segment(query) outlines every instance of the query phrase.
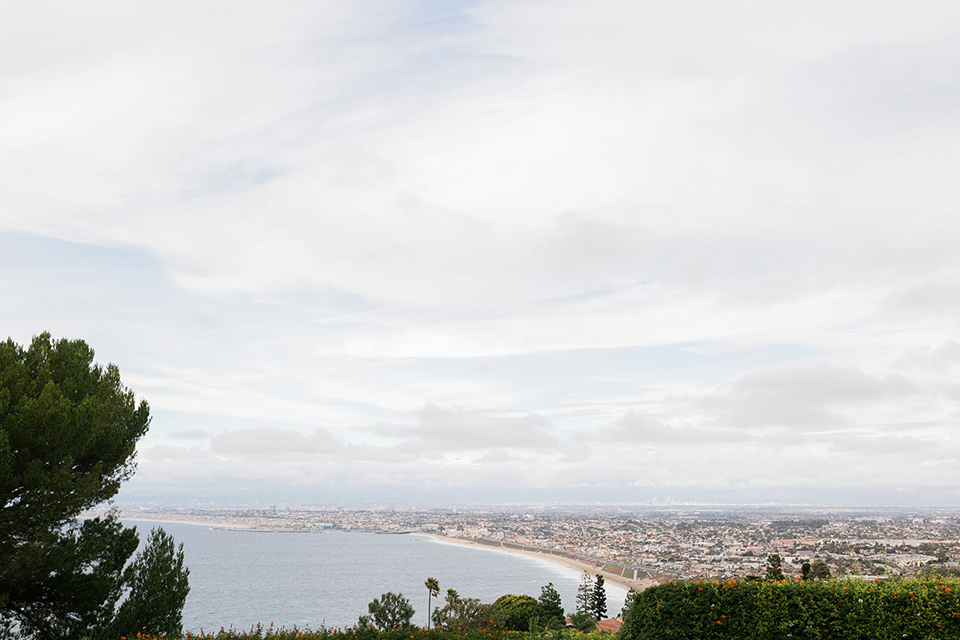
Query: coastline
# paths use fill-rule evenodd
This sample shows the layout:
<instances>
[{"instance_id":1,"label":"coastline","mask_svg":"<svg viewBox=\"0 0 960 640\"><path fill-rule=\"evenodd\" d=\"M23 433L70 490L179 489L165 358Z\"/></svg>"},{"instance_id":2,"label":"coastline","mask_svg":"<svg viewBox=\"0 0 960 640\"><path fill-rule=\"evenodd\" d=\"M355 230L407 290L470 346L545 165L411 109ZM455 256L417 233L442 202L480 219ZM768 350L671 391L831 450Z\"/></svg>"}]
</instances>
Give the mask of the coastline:
<instances>
[{"instance_id":1,"label":"coastline","mask_svg":"<svg viewBox=\"0 0 960 640\"><path fill-rule=\"evenodd\" d=\"M604 581L618 586L626 590L632 589L639 592L659 582L649 579L627 579L619 575L610 573L597 566L567 557L525 549L481 543L471 538L451 537L433 533L417 533L416 535L422 535L430 537L438 541L469 546L476 548L502 551L545 560L579 572L585 571L593 576L600 574L604 577Z\"/></svg>"},{"instance_id":2,"label":"coastline","mask_svg":"<svg viewBox=\"0 0 960 640\"><path fill-rule=\"evenodd\" d=\"M137 523L178 524L184 524L209 527L215 529L247 531L257 531L262 530L255 527L248 525L215 521L208 521L197 519L178 519L158 517L131 517L124 514L120 514L117 519L124 522Z\"/></svg>"},{"instance_id":3,"label":"coastline","mask_svg":"<svg viewBox=\"0 0 960 640\"><path fill-rule=\"evenodd\" d=\"M617 574L606 571L599 566L569 557L528 548L518 548L514 546L499 545L481 542L471 538L447 536L435 533L421 532L412 532L408 535L422 535L441 542L473 547L481 549L494 550L545 560L552 563L580 573L585 571L592 576L603 575L605 582L627 590L641 591L659 582L648 578L627 579ZM209 527L214 529L257 532L277 530L265 528L260 525L243 524L235 522L226 522L220 519L180 518L163 517L159 514L144 515L139 517L121 514L120 519L125 521L164 524L185 524Z\"/></svg>"}]
</instances>

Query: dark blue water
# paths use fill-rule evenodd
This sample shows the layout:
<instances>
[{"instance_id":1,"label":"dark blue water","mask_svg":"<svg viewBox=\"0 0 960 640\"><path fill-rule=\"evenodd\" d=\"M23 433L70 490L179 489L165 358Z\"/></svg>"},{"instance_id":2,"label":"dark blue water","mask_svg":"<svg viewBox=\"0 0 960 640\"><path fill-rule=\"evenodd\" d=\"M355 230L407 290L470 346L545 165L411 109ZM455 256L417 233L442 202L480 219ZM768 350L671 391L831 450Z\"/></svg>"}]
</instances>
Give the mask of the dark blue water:
<instances>
[{"instance_id":1,"label":"dark blue water","mask_svg":"<svg viewBox=\"0 0 960 640\"><path fill-rule=\"evenodd\" d=\"M368 602L388 591L404 593L416 610L414 623L424 625L427 619L427 592L423 582L431 575L439 580L442 600L447 588L455 588L462 597L474 597L489 603L505 593L527 594L539 598L541 587L551 581L562 596L565 611L573 611L580 573L542 559L445 542L421 535L385 535L331 531L312 533L287 533L219 530L200 525L161 524L182 545L190 574L190 592L184 608L184 629L193 632L227 629L244 630L257 623L279 627L340 627L355 624L359 615L366 613ZM626 591L608 585L608 610L612 616L619 612ZM154 523L127 522L137 526L143 541Z\"/></svg>"}]
</instances>

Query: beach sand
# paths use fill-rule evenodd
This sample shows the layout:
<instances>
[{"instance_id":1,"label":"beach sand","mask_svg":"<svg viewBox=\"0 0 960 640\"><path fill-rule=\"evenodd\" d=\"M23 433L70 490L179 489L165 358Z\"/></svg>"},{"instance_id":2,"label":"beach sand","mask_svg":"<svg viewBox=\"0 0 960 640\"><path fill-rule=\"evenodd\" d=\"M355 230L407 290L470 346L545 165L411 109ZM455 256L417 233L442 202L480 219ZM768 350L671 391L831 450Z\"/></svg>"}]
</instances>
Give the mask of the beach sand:
<instances>
[{"instance_id":1,"label":"beach sand","mask_svg":"<svg viewBox=\"0 0 960 640\"><path fill-rule=\"evenodd\" d=\"M605 581L628 590L642 591L648 587L658 584L657 580L645 579L627 579L619 575L605 571L601 567L567 557L545 552L540 552L530 549L523 549L478 542L470 538L446 536L434 533L417 533L416 535L425 535L440 541L483 549L498 550L543 559L579 572L585 571L591 575L603 575ZM133 522L178 523L208 526L214 528L255 531L259 529L258 526L214 519L207 520L186 518L182 519L163 517L158 514L145 515L141 518L125 513L120 516L122 520Z\"/></svg>"},{"instance_id":2,"label":"beach sand","mask_svg":"<svg viewBox=\"0 0 960 640\"><path fill-rule=\"evenodd\" d=\"M619 586L625 589L633 589L638 592L659 583L655 580L645 579L627 579L619 575L608 572L597 566L578 561L571 558L531 550L481 543L469 538L454 537L427 533L418 535L426 535L441 541L470 546L477 548L503 551L543 559L580 572L585 571L591 575L603 575L605 581Z\"/></svg>"}]
</instances>

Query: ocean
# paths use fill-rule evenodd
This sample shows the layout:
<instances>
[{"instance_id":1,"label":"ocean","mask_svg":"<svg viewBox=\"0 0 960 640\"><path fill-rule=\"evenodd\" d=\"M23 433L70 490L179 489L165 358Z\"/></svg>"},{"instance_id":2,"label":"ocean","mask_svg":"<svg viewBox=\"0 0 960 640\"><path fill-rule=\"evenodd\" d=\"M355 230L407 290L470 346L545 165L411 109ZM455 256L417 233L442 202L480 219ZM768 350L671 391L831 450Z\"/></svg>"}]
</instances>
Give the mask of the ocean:
<instances>
[{"instance_id":1,"label":"ocean","mask_svg":"<svg viewBox=\"0 0 960 640\"><path fill-rule=\"evenodd\" d=\"M581 573L544 559L449 542L422 535L395 535L333 531L305 533L223 530L203 525L137 522L124 523L137 526L142 542L153 526L161 526L183 547L191 589L183 611L184 631L245 630L256 624L316 629L354 625L371 600L389 591L404 593L416 611L413 622L421 626L427 623L427 592L423 581L434 576L440 584L440 605L448 588L455 588L462 597L473 597L490 603L503 594L514 593L539 597L541 587L551 581L561 595L565 611L573 611ZM607 584L608 615L618 614L627 593L620 586Z\"/></svg>"}]
</instances>

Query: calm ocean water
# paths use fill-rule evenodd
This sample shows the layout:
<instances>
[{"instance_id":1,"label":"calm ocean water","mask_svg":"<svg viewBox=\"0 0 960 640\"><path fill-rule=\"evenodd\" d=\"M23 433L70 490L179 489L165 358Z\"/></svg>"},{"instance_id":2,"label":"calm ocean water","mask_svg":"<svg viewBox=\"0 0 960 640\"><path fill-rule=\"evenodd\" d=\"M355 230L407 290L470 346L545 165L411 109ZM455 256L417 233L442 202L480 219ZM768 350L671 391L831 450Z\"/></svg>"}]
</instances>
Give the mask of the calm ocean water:
<instances>
[{"instance_id":1,"label":"calm ocean water","mask_svg":"<svg viewBox=\"0 0 960 640\"><path fill-rule=\"evenodd\" d=\"M207 526L165 523L160 525L182 545L189 570L191 591L184 608L184 628L190 632L217 631L222 627L243 630L258 622L279 627L340 627L354 624L372 599L388 591L404 593L416 610L414 624L424 625L427 617L427 593L423 583L429 575L438 578L442 598L448 588L455 588L462 597L475 597L487 603L506 593L528 594L539 598L541 587L551 581L562 596L565 611L573 611L580 573L538 558L450 543L419 535L387 535L330 531L315 533L289 533L216 530ZM620 611L626 593L621 587L607 585L608 613L613 616ZM137 527L143 541L154 523L127 522Z\"/></svg>"}]
</instances>

